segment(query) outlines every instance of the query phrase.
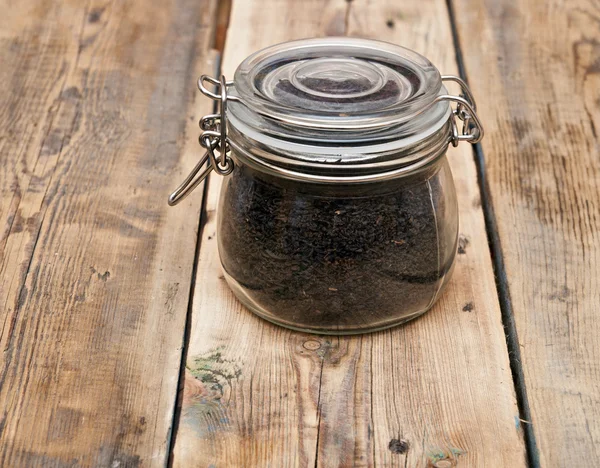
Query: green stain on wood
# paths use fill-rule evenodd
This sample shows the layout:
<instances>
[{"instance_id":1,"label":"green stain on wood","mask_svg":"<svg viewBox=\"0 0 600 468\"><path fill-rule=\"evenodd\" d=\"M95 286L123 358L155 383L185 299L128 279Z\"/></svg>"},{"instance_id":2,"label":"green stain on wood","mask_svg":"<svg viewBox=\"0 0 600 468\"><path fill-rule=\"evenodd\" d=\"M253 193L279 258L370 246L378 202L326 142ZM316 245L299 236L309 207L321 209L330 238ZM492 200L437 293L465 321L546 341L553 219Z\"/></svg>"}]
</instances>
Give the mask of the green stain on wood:
<instances>
[{"instance_id":1,"label":"green stain on wood","mask_svg":"<svg viewBox=\"0 0 600 468\"><path fill-rule=\"evenodd\" d=\"M466 453L465 451L456 447L450 446L445 450L437 448L430 450L426 453L429 460L430 465L435 466L437 462L444 460L456 460L460 456Z\"/></svg>"},{"instance_id":2,"label":"green stain on wood","mask_svg":"<svg viewBox=\"0 0 600 468\"><path fill-rule=\"evenodd\" d=\"M456 457L457 457L464 454L466 452L460 448L450 447L450 450L453 456Z\"/></svg>"},{"instance_id":3,"label":"green stain on wood","mask_svg":"<svg viewBox=\"0 0 600 468\"><path fill-rule=\"evenodd\" d=\"M222 352L225 346L221 346L215 349L193 357L188 362L187 368L195 378L206 384L206 387L212 390L217 390L222 396L224 387L231 384L233 380L237 379L241 376L242 370L234 360L224 359Z\"/></svg>"},{"instance_id":4,"label":"green stain on wood","mask_svg":"<svg viewBox=\"0 0 600 468\"><path fill-rule=\"evenodd\" d=\"M427 453L428 458L432 462L430 463L435 463L439 461L447 458L446 453L442 450L432 450Z\"/></svg>"},{"instance_id":5,"label":"green stain on wood","mask_svg":"<svg viewBox=\"0 0 600 468\"><path fill-rule=\"evenodd\" d=\"M230 422L227 412L227 405L222 399L227 386L231 387L233 381L241 376L242 370L235 360L224 358L224 345L206 352L192 357L188 361L186 368L201 385L202 389L201 393L193 397L192 402L184 411L184 419L197 433L201 437L212 437L216 434L228 430Z\"/></svg>"}]
</instances>

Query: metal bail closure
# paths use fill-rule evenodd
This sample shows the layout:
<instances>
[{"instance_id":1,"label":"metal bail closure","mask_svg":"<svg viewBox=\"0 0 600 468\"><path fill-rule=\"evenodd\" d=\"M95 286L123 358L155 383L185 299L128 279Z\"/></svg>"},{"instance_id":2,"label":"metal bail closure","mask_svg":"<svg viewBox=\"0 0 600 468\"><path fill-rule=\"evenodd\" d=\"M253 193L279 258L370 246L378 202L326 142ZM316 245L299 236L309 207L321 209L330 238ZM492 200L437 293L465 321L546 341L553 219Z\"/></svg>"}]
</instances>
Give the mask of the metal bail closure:
<instances>
[{"instance_id":1,"label":"metal bail closure","mask_svg":"<svg viewBox=\"0 0 600 468\"><path fill-rule=\"evenodd\" d=\"M443 101L455 102L457 104L455 109L453 109L451 118L452 124L452 133L450 137L450 142L454 147L458 146L460 141L466 141L474 144L479 142L484 137L484 130L480 120L476 113L476 105L475 100L466 82L459 77L451 75L442 75L442 81L453 81L459 84L461 88L461 92L459 96L447 95L441 95L436 98L433 103L437 103ZM463 122L462 131L459 133L456 122L456 118Z\"/></svg>"},{"instance_id":2,"label":"metal bail closure","mask_svg":"<svg viewBox=\"0 0 600 468\"><path fill-rule=\"evenodd\" d=\"M204 95L218 102L219 113L204 115L199 122L200 127L203 131L199 138L200 145L207 150L180 186L169 196L168 203L171 207L176 205L191 193L213 170L222 175L229 175L233 170L234 164L230 155L230 147L227 137L227 130L226 113L228 100L233 101L240 101L236 96L227 96L227 87L234 83L221 76L220 81L206 75L202 75L198 81L198 87ZM219 94L210 91L204 85L205 81L215 86ZM216 149L218 156L214 153Z\"/></svg>"}]
</instances>

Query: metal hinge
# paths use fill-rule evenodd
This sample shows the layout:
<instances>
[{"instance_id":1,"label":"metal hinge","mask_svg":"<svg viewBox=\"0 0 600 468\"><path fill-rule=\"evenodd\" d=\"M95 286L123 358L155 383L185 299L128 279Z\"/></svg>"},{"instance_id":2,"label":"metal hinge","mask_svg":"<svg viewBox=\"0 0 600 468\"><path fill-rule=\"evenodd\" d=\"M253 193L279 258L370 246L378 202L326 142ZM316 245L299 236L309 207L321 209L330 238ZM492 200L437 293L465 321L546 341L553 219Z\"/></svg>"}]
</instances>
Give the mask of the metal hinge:
<instances>
[{"instance_id":1,"label":"metal hinge","mask_svg":"<svg viewBox=\"0 0 600 468\"><path fill-rule=\"evenodd\" d=\"M205 115L199 121L200 127L203 131L199 138L200 145L207 150L180 186L169 196L168 203L171 207L176 205L191 193L213 170L222 175L228 175L233 171L234 163L230 155L231 150L227 137L226 113L228 101L240 101L236 96L227 96L227 87L233 85L233 81L227 81L223 75L220 80L202 74L198 81L198 87L204 95L218 102L218 113ZM216 86L217 93L213 93L204 86L205 81Z\"/></svg>"}]
</instances>

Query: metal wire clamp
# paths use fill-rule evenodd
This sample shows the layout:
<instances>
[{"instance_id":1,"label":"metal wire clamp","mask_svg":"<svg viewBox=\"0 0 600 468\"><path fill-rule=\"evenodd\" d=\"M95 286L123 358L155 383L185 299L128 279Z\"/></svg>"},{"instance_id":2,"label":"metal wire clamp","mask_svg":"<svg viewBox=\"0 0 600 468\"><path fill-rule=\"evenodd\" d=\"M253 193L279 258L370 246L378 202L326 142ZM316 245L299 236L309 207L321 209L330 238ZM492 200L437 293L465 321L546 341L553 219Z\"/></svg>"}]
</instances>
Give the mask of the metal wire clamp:
<instances>
[{"instance_id":1,"label":"metal wire clamp","mask_svg":"<svg viewBox=\"0 0 600 468\"><path fill-rule=\"evenodd\" d=\"M477 143L484 137L484 130L481 122L476 113L476 102L466 82L457 76L451 75L441 75L442 82L451 81L458 83L461 89L459 96L447 95L439 95L432 103L432 105L442 101L455 102L457 107L452 110L452 133L450 137L451 144L455 147L462 141L467 141L473 144ZM463 122L462 131L459 133L456 121L457 118Z\"/></svg>"},{"instance_id":2,"label":"metal wire clamp","mask_svg":"<svg viewBox=\"0 0 600 468\"><path fill-rule=\"evenodd\" d=\"M227 81L223 76L218 80L203 74L198 81L198 87L204 95L218 102L218 113L205 115L200 119L199 124L203 132L199 138L200 145L207 150L180 186L169 196L168 205L173 206L179 203L193 191L213 170L222 175L229 175L234 170L234 163L230 155L231 150L227 136L227 129L226 114L228 101L240 101L236 96L228 96L227 87L232 85L233 81ZM206 82L215 86L217 93L211 91L204 86Z\"/></svg>"}]
</instances>

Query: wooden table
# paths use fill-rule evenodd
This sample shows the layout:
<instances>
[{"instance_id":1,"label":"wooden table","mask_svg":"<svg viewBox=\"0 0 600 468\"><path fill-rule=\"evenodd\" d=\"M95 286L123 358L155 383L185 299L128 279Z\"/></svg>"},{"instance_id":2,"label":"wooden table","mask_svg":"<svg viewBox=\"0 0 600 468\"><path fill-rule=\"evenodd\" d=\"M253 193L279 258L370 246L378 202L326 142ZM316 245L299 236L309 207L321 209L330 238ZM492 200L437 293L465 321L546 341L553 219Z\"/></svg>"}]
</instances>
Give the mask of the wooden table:
<instances>
[{"instance_id":1,"label":"wooden table","mask_svg":"<svg viewBox=\"0 0 600 468\"><path fill-rule=\"evenodd\" d=\"M0 293L2 320L0 370L0 467L156 466L201 467L373 466L576 467L600 464L600 149L600 7L591 0L239 0L91 1L3 0L0 19ZM220 180L216 177L177 208L167 207L167 196L200 157L197 121L212 105L194 88L197 75L222 70L228 77L247 54L270 44L303 36L358 35L399 43L426 55L445 73L466 76L477 98L487 134L481 146L450 149L449 157L458 188L461 221L459 255L452 284L432 311L403 327L356 337L315 336L278 328L252 315L233 298L220 273L215 236L215 212Z\"/></svg>"}]
</instances>

